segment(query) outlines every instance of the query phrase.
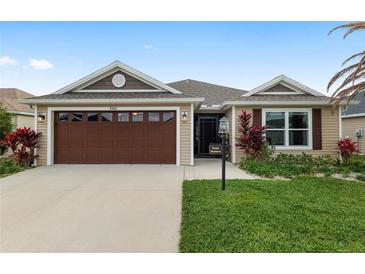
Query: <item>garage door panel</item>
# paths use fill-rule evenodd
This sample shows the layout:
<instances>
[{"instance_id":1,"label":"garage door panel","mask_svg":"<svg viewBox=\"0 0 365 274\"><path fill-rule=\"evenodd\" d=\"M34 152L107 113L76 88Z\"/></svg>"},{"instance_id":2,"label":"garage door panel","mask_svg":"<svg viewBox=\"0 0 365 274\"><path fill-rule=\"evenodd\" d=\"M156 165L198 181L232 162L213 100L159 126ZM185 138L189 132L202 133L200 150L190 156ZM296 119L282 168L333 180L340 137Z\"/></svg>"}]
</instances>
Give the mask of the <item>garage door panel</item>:
<instances>
[{"instance_id":1,"label":"garage door panel","mask_svg":"<svg viewBox=\"0 0 365 274\"><path fill-rule=\"evenodd\" d=\"M100 147L100 141L98 136L88 136L88 137L84 139L84 146L85 148L96 149L99 147Z\"/></svg>"},{"instance_id":2,"label":"garage door panel","mask_svg":"<svg viewBox=\"0 0 365 274\"><path fill-rule=\"evenodd\" d=\"M88 123L85 125L83 125L83 134L89 136L99 136L100 134L99 128L98 124L92 123Z\"/></svg>"},{"instance_id":3,"label":"garage door panel","mask_svg":"<svg viewBox=\"0 0 365 274\"><path fill-rule=\"evenodd\" d=\"M81 123L79 122L74 122L78 124L74 125L72 125L69 127L68 128L69 133L67 134L74 136L81 136L85 135L83 133L83 128Z\"/></svg>"},{"instance_id":4,"label":"garage door panel","mask_svg":"<svg viewBox=\"0 0 365 274\"><path fill-rule=\"evenodd\" d=\"M89 150L84 153L85 157L85 163L90 164L98 163L100 162L99 157L99 152L96 150Z\"/></svg>"},{"instance_id":5,"label":"garage door panel","mask_svg":"<svg viewBox=\"0 0 365 274\"><path fill-rule=\"evenodd\" d=\"M173 165L176 161L176 124L175 120L168 122L162 122L162 112L160 112L160 121L149 121L148 111L144 113L142 122L132 121L132 114L130 111L128 116L120 115L121 119L118 122L118 112L113 112L113 121L100 121L100 111L98 118L93 121L88 121L87 112L84 112L82 121L77 122L68 120L59 122L55 119L54 144L55 163L79 164L82 163L101 163L150 164L163 164L168 163ZM73 116L69 113L69 117Z\"/></svg>"}]
</instances>

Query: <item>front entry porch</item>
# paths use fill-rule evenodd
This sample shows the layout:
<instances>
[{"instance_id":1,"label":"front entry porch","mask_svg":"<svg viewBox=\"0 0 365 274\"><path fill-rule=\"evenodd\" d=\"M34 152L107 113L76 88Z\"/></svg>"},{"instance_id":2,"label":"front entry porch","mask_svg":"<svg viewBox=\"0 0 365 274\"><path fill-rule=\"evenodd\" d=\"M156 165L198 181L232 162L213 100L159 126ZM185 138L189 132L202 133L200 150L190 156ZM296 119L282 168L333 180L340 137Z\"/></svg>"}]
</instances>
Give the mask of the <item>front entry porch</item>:
<instances>
[{"instance_id":1,"label":"front entry porch","mask_svg":"<svg viewBox=\"0 0 365 274\"><path fill-rule=\"evenodd\" d=\"M221 156L210 155L209 150L209 145L214 144L221 143L221 139L218 134L219 119L221 119L224 115L224 113L196 113L194 116L194 158L216 158Z\"/></svg>"}]
</instances>

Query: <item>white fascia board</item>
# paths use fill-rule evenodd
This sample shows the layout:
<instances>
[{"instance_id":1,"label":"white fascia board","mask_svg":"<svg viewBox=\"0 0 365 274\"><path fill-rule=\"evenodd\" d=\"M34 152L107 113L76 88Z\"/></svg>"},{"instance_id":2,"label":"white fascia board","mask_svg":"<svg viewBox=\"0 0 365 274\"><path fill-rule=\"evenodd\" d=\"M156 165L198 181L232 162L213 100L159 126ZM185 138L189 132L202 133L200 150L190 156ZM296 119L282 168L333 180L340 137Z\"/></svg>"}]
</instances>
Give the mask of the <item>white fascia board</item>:
<instances>
[{"instance_id":1,"label":"white fascia board","mask_svg":"<svg viewBox=\"0 0 365 274\"><path fill-rule=\"evenodd\" d=\"M290 105L297 106L301 105L316 106L326 106L324 105L330 106L330 100L320 101L298 101L294 100L296 101L227 101L222 105L222 109L228 106L236 105L243 106L258 106L263 105L261 106L266 106L273 105L271 106L282 105ZM345 102L338 104L342 106L347 104Z\"/></svg>"},{"instance_id":2,"label":"white fascia board","mask_svg":"<svg viewBox=\"0 0 365 274\"><path fill-rule=\"evenodd\" d=\"M347 115L343 115L340 117L344 119L349 118L364 117L365 117L365 113L359 113L357 114L351 114Z\"/></svg>"},{"instance_id":3,"label":"white fascia board","mask_svg":"<svg viewBox=\"0 0 365 274\"><path fill-rule=\"evenodd\" d=\"M235 105L246 106L260 106L260 105L264 106L268 106L273 105L271 106L280 105L325 105L329 105L329 100L325 100L327 101L240 101L226 101L223 106L224 107Z\"/></svg>"},{"instance_id":4,"label":"white fascia board","mask_svg":"<svg viewBox=\"0 0 365 274\"><path fill-rule=\"evenodd\" d=\"M105 73L111 70L118 68L125 71L129 74L139 79L157 86L172 93L177 94L181 94L181 92L161 82L156 79L149 76L137 70L132 68L121 62L117 60L106 66L80 79L60 89L52 94L62 94L67 92Z\"/></svg>"},{"instance_id":5,"label":"white fascia board","mask_svg":"<svg viewBox=\"0 0 365 274\"><path fill-rule=\"evenodd\" d=\"M110 99L34 99L28 98L30 99L21 99L17 101L20 103L32 105L35 104L41 105L50 104L114 104L123 103L127 104L140 103L163 103L161 104L168 103L197 103L202 102L206 99L202 98L133 98L127 99L119 98L121 99L116 98Z\"/></svg>"},{"instance_id":6,"label":"white fascia board","mask_svg":"<svg viewBox=\"0 0 365 274\"><path fill-rule=\"evenodd\" d=\"M221 108L221 106L217 107L212 107L208 106L210 107L206 106L202 106L201 105L200 110L220 110Z\"/></svg>"},{"instance_id":7,"label":"white fascia board","mask_svg":"<svg viewBox=\"0 0 365 274\"><path fill-rule=\"evenodd\" d=\"M325 95L312 89L288 77L284 75L279 75L281 76L276 77L268 82L261 85L242 95L242 97L246 97L266 90L278 84L282 84L290 89L291 87L286 86L285 83L287 83L291 85L312 95L317 96L323 96Z\"/></svg>"},{"instance_id":8,"label":"white fascia board","mask_svg":"<svg viewBox=\"0 0 365 274\"><path fill-rule=\"evenodd\" d=\"M27 112L17 111L8 111L9 113L17 115L32 116L34 116L34 113Z\"/></svg>"}]
</instances>

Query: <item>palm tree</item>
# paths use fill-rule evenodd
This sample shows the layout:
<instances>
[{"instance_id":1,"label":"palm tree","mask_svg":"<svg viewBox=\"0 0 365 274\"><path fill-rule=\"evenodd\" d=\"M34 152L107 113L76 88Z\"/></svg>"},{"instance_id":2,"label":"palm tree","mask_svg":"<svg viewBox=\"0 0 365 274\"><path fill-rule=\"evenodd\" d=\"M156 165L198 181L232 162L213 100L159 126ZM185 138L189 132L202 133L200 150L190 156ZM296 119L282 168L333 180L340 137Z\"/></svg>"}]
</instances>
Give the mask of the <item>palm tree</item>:
<instances>
[{"instance_id":1,"label":"palm tree","mask_svg":"<svg viewBox=\"0 0 365 274\"><path fill-rule=\"evenodd\" d=\"M343 66L347 65L345 68L335 74L331 79L328 84L327 89L327 93L330 89L336 82L340 82L339 86L335 90L331 98L331 102L336 106L343 100L347 99L348 104L356 95L365 90L365 51L362 52L353 55L345 60L342 65ZM344 39L350 34L356 31L361 30L365 30L365 22L355 22L338 26L330 31L329 34L339 29L347 29L343 37ZM354 63L349 64L350 60Z\"/></svg>"}]
</instances>

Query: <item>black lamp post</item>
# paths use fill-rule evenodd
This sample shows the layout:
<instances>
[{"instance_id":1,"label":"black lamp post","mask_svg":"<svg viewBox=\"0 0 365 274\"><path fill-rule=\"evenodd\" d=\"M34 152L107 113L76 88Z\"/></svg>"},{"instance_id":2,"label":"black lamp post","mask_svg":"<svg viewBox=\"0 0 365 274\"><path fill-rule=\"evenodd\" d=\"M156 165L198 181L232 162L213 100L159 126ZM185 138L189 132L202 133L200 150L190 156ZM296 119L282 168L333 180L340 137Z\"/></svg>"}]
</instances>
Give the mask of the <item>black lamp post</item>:
<instances>
[{"instance_id":1,"label":"black lamp post","mask_svg":"<svg viewBox=\"0 0 365 274\"><path fill-rule=\"evenodd\" d=\"M228 119L225 117L224 117L219 120L219 128L218 132L221 136L222 140L222 180L221 189L224 190L225 190L225 176L226 162L225 164L226 156L226 137L229 131L229 126Z\"/></svg>"}]
</instances>

